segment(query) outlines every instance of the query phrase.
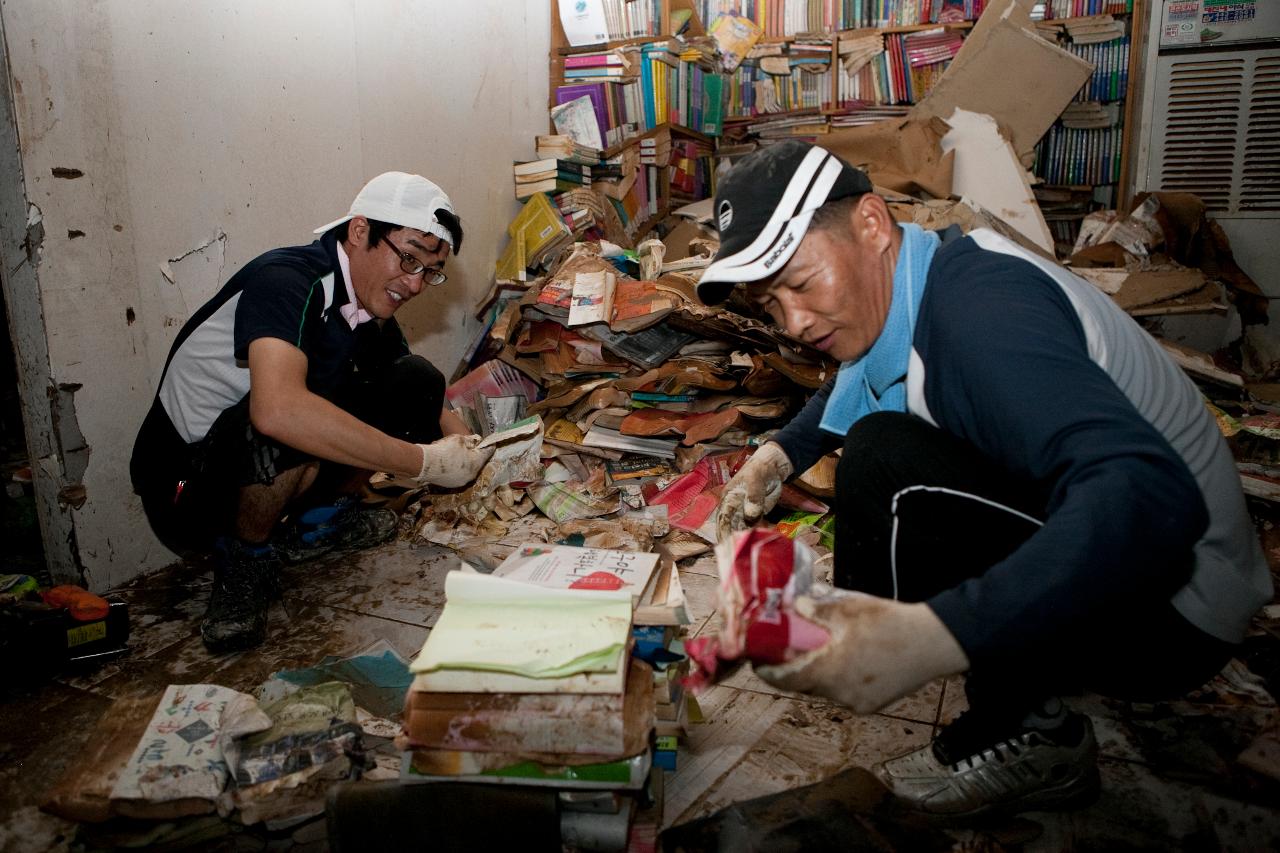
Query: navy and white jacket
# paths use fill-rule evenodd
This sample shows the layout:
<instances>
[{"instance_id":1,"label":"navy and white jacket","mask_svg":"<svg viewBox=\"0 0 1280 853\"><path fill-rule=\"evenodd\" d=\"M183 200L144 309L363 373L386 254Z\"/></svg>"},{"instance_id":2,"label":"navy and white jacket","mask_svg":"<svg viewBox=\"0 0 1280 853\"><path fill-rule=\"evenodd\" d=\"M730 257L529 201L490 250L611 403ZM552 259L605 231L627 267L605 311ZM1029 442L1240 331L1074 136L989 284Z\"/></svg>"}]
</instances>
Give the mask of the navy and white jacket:
<instances>
[{"instance_id":1,"label":"navy and white jacket","mask_svg":"<svg viewBox=\"0 0 1280 853\"><path fill-rule=\"evenodd\" d=\"M309 245L274 249L250 261L186 322L173 343L157 393L137 441L131 466L134 487L140 492L159 481L164 488L179 472L192 446L200 444L217 418L249 393L248 349L251 341L265 337L279 338L297 346L307 357L306 385L314 393L331 401L359 370L376 370L410 350L394 318L379 323L367 322L352 329L339 310L350 301L338 258L335 236L330 232Z\"/></svg>"},{"instance_id":2,"label":"navy and white jacket","mask_svg":"<svg viewBox=\"0 0 1280 853\"><path fill-rule=\"evenodd\" d=\"M1241 642L1250 616L1272 596L1271 578L1244 502L1237 470L1214 420L1197 389L1154 340L1106 296L1080 278L991 231L977 229L964 238L955 228L947 230L932 262L914 334L907 379L908 412L960 438L1043 490L1046 499L1043 526L1007 559L927 602L974 661L1002 656L1003 649L1083 626L1118 605L1167 598L1193 626L1226 642ZM813 464L835 441L818 427L830 388L829 382L776 437L799 472ZM1189 578L1182 570L1189 550L1195 555Z\"/></svg>"}]
</instances>

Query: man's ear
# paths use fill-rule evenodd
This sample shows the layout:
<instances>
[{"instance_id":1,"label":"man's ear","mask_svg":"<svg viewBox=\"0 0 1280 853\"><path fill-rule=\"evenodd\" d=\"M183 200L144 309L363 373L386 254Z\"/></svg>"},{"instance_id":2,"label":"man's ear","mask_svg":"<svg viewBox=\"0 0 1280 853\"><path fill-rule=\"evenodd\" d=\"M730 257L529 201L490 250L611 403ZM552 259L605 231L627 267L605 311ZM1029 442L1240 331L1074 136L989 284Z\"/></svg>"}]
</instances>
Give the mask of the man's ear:
<instances>
[{"instance_id":1,"label":"man's ear","mask_svg":"<svg viewBox=\"0 0 1280 853\"><path fill-rule=\"evenodd\" d=\"M363 216L357 214L349 221L348 230L348 244L354 247L364 248L368 248L369 221Z\"/></svg>"},{"instance_id":2,"label":"man's ear","mask_svg":"<svg viewBox=\"0 0 1280 853\"><path fill-rule=\"evenodd\" d=\"M870 246L876 251L883 251L892 245L892 234L896 224L883 198L876 193L865 193L854 207L851 216L851 227L859 242Z\"/></svg>"}]
</instances>

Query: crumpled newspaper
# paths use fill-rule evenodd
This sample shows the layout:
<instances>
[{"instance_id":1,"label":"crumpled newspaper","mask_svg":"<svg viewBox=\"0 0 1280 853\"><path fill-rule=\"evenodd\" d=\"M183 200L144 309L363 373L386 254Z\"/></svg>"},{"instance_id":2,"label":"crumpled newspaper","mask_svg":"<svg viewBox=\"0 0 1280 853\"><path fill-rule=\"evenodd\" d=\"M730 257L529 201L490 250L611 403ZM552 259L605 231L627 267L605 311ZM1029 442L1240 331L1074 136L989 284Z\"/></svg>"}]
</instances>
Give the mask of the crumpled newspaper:
<instances>
[{"instance_id":1,"label":"crumpled newspaper","mask_svg":"<svg viewBox=\"0 0 1280 853\"><path fill-rule=\"evenodd\" d=\"M796 596L808 593L815 584L815 555L805 544L790 539L773 528L757 527L735 534L730 541L717 544L716 553L720 577L719 604L722 626L718 634L688 641L685 648L695 667L684 683L695 693L730 675L744 661L760 664L781 664L825 644L830 639L827 630L798 615L793 609Z\"/></svg>"}]
</instances>

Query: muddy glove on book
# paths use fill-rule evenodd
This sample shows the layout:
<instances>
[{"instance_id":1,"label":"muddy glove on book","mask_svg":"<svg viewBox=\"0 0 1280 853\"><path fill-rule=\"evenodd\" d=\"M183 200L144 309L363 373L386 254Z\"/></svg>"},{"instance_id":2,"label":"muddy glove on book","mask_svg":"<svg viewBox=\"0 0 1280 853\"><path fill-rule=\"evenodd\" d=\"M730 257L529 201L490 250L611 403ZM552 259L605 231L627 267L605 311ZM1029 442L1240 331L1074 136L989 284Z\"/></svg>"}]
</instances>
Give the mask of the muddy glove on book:
<instances>
[{"instance_id":1,"label":"muddy glove on book","mask_svg":"<svg viewBox=\"0 0 1280 853\"><path fill-rule=\"evenodd\" d=\"M492 446L478 447L483 439L477 435L462 435L452 434L432 443L418 445L423 451L422 466L415 480L419 485L433 484L449 488L462 487L473 481L494 452Z\"/></svg>"}]
</instances>

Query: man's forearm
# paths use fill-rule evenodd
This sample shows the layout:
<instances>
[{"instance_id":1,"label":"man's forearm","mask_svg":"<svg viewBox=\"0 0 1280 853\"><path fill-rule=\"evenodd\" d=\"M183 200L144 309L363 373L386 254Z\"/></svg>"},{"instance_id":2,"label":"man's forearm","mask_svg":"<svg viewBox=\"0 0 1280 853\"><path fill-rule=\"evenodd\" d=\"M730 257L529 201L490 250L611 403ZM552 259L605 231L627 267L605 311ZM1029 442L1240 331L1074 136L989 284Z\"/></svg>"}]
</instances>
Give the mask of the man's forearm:
<instances>
[{"instance_id":1,"label":"man's forearm","mask_svg":"<svg viewBox=\"0 0 1280 853\"><path fill-rule=\"evenodd\" d=\"M446 406L442 409L439 421L442 434L446 436L453 434L467 435L473 432L462 419L462 418L451 409Z\"/></svg>"},{"instance_id":2,"label":"man's forearm","mask_svg":"<svg viewBox=\"0 0 1280 853\"><path fill-rule=\"evenodd\" d=\"M422 450L415 444L394 438L365 423L323 398L308 391L291 395L287 400L255 406L251 396L251 414L255 427L275 440L320 459L369 470L386 472L407 476L418 475L422 462Z\"/></svg>"}]
</instances>

